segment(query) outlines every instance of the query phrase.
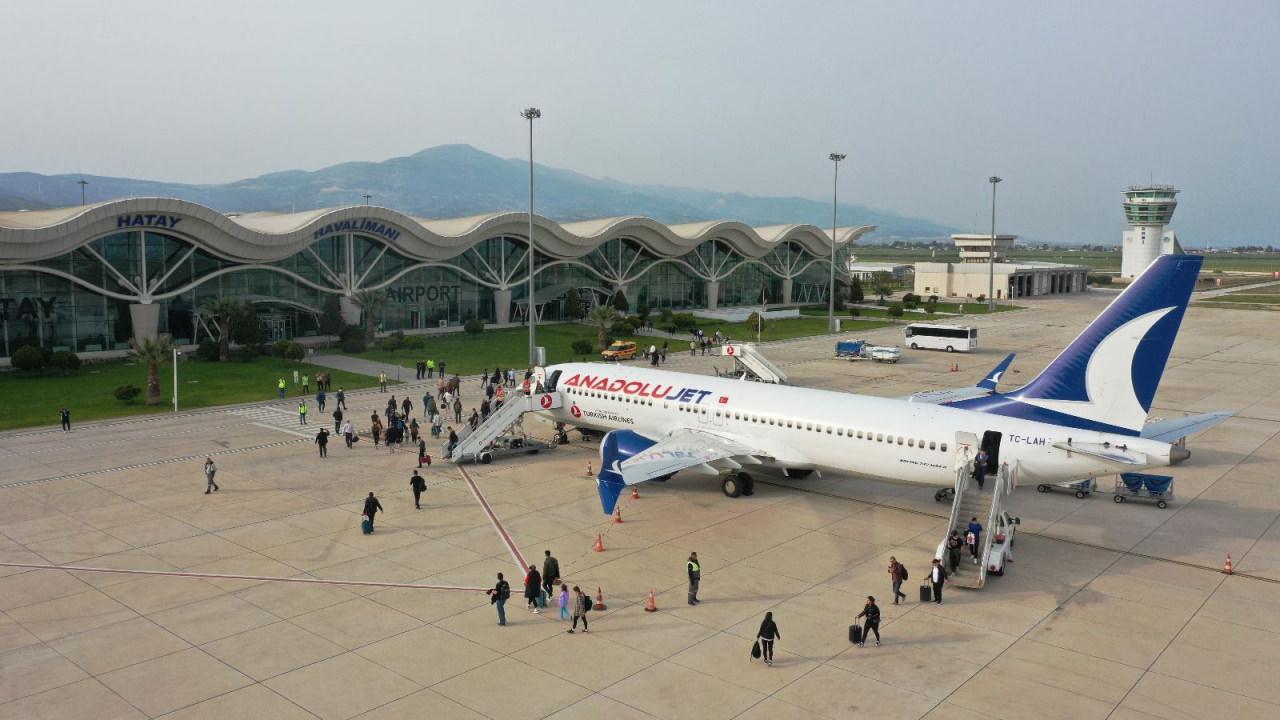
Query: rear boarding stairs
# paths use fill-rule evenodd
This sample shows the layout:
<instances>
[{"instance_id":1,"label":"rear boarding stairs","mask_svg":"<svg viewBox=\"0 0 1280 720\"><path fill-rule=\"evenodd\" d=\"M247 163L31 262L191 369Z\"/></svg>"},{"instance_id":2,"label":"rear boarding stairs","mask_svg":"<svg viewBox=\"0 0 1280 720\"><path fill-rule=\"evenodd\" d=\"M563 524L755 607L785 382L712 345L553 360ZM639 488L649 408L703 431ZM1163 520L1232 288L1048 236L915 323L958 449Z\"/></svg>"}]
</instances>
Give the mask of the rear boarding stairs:
<instances>
[{"instance_id":1,"label":"rear boarding stairs","mask_svg":"<svg viewBox=\"0 0 1280 720\"><path fill-rule=\"evenodd\" d=\"M516 391L511 393L503 404L494 411L474 429L466 425L458 432L459 442L445 458L455 463L470 461L488 464L498 455L510 453L535 453L541 450L554 448L555 444L532 438L526 432L523 426L524 415L528 412L558 408L564 404L560 392L549 392L529 394Z\"/></svg>"},{"instance_id":2,"label":"rear boarding stairs","mask_svg":"<svg viewBox=\"0 0 1280 720\"><path fill-rule=\"evenodd\" d=\"M996 473L987 476L984 488L979 488L972 475L973 463L966 454L957 469L953 501L946 530L935 554L944 567L948 567L947 541L952 531L957 531L962 539L965 535L971 518L977 517L983 528L979 540L979 563L975 565L967 548L962 546L960 561L955 571L949 575L952 586L975 589L983 587L992 562L993 545L998 545L998 552L1006 552L1003 543L997 543L996 538L1004 522L1004 501L1012 493L1015 478L1007 463L1001 463ZM957 438L962 449L967 444L963 438ZM969 447L976 446L976 437L969 436L974 441Z\"/></svg>"}]
</instances>

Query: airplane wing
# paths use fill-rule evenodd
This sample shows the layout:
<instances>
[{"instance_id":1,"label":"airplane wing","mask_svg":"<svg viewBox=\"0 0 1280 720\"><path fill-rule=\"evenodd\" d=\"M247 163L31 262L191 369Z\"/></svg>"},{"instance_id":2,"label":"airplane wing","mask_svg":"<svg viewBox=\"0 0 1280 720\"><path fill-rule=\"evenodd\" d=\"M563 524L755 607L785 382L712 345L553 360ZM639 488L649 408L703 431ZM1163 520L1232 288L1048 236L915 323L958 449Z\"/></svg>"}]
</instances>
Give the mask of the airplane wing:
<instances>
[{"instance_id":1,"label":"airplane wing","mask_svg":"<svg viewBox=\"0 0 1280 720\"><path fill-rule=\"evenodd\" d=\"M647 449L619 463L624 485L632 485L689 468L739 456L744 457L754 456L758 451L736 440L690 428L680 428Z\"/></svg>"},{"instance_id":2,"label":"airplane wing","mask_svg":"<svg viewBox=\"0 0 1280 720\"><path fill-rule=\"evenodd\" d=\"M917 392L903 398L909 402L932 404L947 404L960 400L987 396L995 393L996 388L1000 380L1014 359L1015 353L1010 353L1001 362L976 385L962 388L933 390Z\"/></svg>"},{"instance_id":3,"label":"airplane wing","mask_svg":"<svg viewBox=\"0 0 1280 720\"><path fill-rule=\"evenodd\" d=\"M1185 417L1168 419L1148 424L1142 430L1141 437L1165 442L1174 442L1186 436L1206 430L1232 417L1235 413L1228 411L1219 411Z\"/></svg>"}]
</instances>

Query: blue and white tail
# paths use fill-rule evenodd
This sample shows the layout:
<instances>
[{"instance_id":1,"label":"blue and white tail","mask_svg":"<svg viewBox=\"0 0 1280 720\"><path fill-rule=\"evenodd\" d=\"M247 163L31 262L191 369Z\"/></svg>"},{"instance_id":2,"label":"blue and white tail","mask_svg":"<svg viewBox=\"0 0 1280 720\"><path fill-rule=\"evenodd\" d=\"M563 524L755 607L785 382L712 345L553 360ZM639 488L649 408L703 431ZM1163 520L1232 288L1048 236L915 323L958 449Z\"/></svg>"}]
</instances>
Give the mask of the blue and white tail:
<instances>
[{"instance_id":1,"label":"blue and white tail","mask_svg":"<svg viewBox=\"0 0 1280 720\"><path fill-rule=\"evenodd\" d=\"M1024 387L1006 394L960 401L951 406L955 407L1084 429L1138 435L1142 430L1204 259L1185 255L1160 256L1093 321L1044 371Z\"/></svg>"}]
</instances>

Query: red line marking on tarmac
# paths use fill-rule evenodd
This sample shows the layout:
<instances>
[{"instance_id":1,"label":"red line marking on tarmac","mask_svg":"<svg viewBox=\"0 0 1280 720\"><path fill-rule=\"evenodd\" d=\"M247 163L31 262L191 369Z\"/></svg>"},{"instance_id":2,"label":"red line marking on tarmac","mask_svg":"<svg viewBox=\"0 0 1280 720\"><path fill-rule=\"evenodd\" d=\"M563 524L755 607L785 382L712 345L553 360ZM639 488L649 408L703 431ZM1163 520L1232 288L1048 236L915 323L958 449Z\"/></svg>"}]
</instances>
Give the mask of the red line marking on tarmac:
<instances>
[{"instance_id":1,"label":"red line marking on tarmac","mask_svg":"<svg viewBox=\"0 0 1280 720\"><path fill-rule=\"evenodd\" d=\"M56 570L111 573L217 579L231 579L312 584L347 585L358 586L461 591L476 592L487 592L490 588L367 581L357 581L310 578L300 578L173 571L164 571L60 565L0 562L0 567L13 567L46 570Z\"/></svg>"},{"instance_id":2,"label":"red line marking on tarmac","mask_svg":"<svg viewBox=\"0 0 1280 720\"><path fill-rule=\"evenodd\" d=\"M474 496L488 517L491 523L510 552L513 560L516 562L518 571L522 578L529 565L509 534L496 515L480 490L465 468L459 464L458 468Z\"/></svg>"}]
</instances>

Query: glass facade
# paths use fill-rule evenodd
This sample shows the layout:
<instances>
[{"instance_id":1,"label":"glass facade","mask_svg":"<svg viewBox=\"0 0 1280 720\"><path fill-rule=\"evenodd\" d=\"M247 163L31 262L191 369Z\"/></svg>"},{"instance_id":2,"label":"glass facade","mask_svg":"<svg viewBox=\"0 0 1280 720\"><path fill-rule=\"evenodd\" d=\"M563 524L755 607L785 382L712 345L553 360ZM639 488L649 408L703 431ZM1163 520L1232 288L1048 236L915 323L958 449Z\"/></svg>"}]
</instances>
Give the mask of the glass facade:
<instances>
[{"instance_id":1,"label":"glass facade","mask_svg":"<svg viewBox=\"0 0 1280 720\"><path fill-rule=\"evenodd\" d=\"M378 236L343 232L317 238L300 251L279 260L258 262L229 259L174 231L125 229L98 237L60 256L17 265L0 263L0 357L27 343L82 353L126 349L133 330L130 306L147 300L159 306L159 332L169 334L181 345L213 338L216 328L200 316L200 309L217 296L229 296L249 301L256 307L268 341L318 335L318 314L326 294L345 295L363 288L385 291L389 299L376 321L382 331L409 330L458 325L471 319L520 321L527 316L527 245L523 238L499 234L473 243L464 252L446 260L426 261L405 255ZM792 302L826 302L828 261L794 241L782 242L761 258L748 257L722 239L707 240L678 255L660 256L635 239L617 236L574 258L537 254L537 300L543 320L562 320L565 295L574 287L588 304L602 302L623 288L633 309L643 300L653 310L707 307L713 281L719 306L784 302L784 278L792 278ZM837 250L837 267L847 266L848 248ZM503 288L509 290L509 306L497 308Z\"/></svg>"}]
</instances>

